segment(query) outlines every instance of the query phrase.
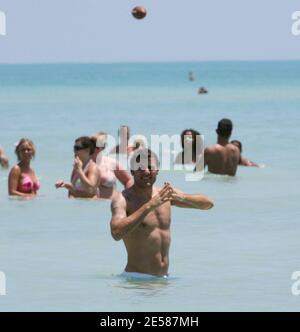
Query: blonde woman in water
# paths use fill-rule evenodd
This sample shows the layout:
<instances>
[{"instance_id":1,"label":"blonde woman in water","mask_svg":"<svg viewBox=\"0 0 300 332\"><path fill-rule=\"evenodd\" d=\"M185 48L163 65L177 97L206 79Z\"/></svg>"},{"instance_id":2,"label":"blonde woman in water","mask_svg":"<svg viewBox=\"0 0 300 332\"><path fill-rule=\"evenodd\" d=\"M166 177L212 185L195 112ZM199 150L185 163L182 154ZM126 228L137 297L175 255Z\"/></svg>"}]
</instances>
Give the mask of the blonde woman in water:
<instances>
[{"instance_id":1,"label":"blonde woman in water","mask_svg":"<svg viewBox=\"0 0 300 332\"><path fill-rule=\"evenodd\" d=\"M36 150L34 145L32 141L23 137L16 145L15 152L17 156L18 160L18 165L13 166L9 174L8 185L8 192L10 196L15 196L31 198L35 197L37 194L37 192L40 188L40 184L34 171L31 167L31 161L35 156Z\"/></svg>"}]
</instances>

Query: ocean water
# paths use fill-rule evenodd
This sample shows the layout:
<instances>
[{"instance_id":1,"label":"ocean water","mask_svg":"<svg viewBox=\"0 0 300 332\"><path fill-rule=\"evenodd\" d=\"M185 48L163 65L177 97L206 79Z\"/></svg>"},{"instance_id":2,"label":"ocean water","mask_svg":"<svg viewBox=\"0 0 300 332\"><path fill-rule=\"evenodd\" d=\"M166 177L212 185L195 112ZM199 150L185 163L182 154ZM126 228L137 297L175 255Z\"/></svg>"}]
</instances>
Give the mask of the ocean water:
<instances>
[{"instance_id":1,"label":"ocean water","mask_svg":"<svg viewBox=\"0 0 300 332\"><path fill-rule=\"evenodd\" d=\"M300 62L202 62L202 63L51 65L0 65L0 144L4 147L12 165L16 162L13 144L23 136L31 138L36 144L37 153L33 166L41 182L40 196L36 200L28 201L7 198L7 170L0 170L0 270L6 274L6 296L0 296L0 311L300 311L300 298L292 294L292 273L300 269L300 214L299 209L300 157L298 145L300 138ZM215 207L207 212L174 208L172 212L172 242L170 250L170 279L165 281L127 281L119 277L126 263L126 255L123 243L113 241L110 235L110 204L106 201L67 200L65 191L54 189L55 180L69 178L73 161L72 146L75 138L102 130L116 136L120 124L129 124L133 134L161 134L174 135L186 128L194 128L204 134L206 145L216 141L215 127L222 117L230 117L234 123L233 139L242 140L244 147L244 156L266 166L262 168L239 168L236 178L206 174L202 181L186 182L183 172L160 171L158 185L168 180L175 186L189 193L201 192L214 198ZM199 86L205 86L210 93L201 96L196 93ZM193 82L188 80L188 71L194 71L197 79Z\"/></svg>"}]
</instances>

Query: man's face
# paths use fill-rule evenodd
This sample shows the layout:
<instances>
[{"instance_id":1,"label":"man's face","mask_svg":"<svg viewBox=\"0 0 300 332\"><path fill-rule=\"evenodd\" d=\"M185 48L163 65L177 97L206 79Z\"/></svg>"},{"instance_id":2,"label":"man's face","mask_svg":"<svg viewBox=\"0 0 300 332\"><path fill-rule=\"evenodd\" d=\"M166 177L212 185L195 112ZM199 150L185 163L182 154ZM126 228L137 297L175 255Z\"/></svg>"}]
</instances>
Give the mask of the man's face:
<instances>
[{"instance_id":1,"label":"man's face","mask_svg":"<svg viewBox=\"0 0 300 332\"><path fill-rule=\"evenodd\" d=\"M155 182L159 171L157 163L155 159L151 157L148 161L139 163L136 168L138 168L136 170L132 170L131 172L134 178L134 184L142 188L152 187Z\"/></svg>"}]
</instances>

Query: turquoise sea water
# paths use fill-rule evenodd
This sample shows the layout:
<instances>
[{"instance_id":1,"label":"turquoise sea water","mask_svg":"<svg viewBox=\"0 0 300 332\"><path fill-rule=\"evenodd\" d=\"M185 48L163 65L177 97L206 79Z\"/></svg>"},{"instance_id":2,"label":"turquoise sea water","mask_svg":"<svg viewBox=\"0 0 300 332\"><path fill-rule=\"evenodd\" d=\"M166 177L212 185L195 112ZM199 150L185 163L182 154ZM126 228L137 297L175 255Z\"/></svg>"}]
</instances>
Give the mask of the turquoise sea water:
<instances>
[{"instance_id":1,"label":"turquoise sea water","mask_svg":"<svg viewBox=\"0 0 300 332\"><path fill-rule=\"evenodd\" d=\"M0 270L5 273L7 281L7 296L0 296L0 311L60 311L209 311L255 310L262 311L286 310L299 311L300 298L292 295L292 273L300 269L299 176L300 158L298 144L300 137L300 62L205 62L199 63L84 65L0 65L0 143L5 149L12 163L15 163L14 143L23 136L33 139L37 147L37 155L33 165L41 181L41 196L31 202L7 198L7 171L0 169ZM214 144L216 123L223 117L230 117L235 124L232 138L242 140L244 147L244 156L266 166L262 168L239 168L236 178L207 175L199 182L186 182L183 173L161 171L158 181L160 185L167 179L184 191L205 193L215 200L215 208L209 211L174 209L172 213L172 242L170 252L170 279L166 281L146 282L127 281L118 277L127 262L124 245L111 239L109 227L110 211L109 202L99 201L67 200L65 191L58 191L53 187L56 179L68 179L72 168L72 144L76 137L104 130L116 136L119 124L129 124L133 134L165 134L172 135L180 133L184 128L195 128L205 135L206 144ZM197 96L198 86L205 86L209 91L209 95ZM188 71L195 71L196 81L189 82Z\"/></svg>"}]
</instances>

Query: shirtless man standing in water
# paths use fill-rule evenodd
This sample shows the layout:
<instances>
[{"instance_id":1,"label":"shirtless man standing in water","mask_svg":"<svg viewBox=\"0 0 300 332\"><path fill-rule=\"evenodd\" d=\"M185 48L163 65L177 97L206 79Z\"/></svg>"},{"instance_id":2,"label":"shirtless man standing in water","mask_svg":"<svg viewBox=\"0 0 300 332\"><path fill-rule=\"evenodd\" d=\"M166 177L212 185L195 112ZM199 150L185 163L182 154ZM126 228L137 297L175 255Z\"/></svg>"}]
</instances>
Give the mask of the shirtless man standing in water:
<instances>
[{"instance_id":1,"label":"shirtless man standing in water","mask_svg":"<svg viewBox=\"0 0 300 332\"><path fill-rule=\"evenodd\" d=\"M207 147L204 152L204 167L208 165L208 171L215 174L235 176L239 163L240 159L240 152L237 146L228 142L231 135L233 126L231 120L227 119L223 119L219 121L216 131L218 135L217 144ZM202 165L196 165L195 171L201 170Z\"/></svg>"},{"instance_id":2,"label":"shirtless man standing in water","mask_svg":"<svg viewBox=\"0 0 300 332\"><path fill-rule=\"evenodd\" d=\"M117 193L112 201L111 208L112 212L111 227L111 233L113 238L117 241L123 239L126 248L128 258L124 276L132 276L136 277L151 276L163 277L168 274L169 260L169 250L171 239L170 231L171 217L171 206L173 205L178 207L187 208L201 209L205 210L213 207L213 202L206 196L199 194L192 195L181 192L175 189L167 182L162 189L153 186L156 180L159 170L159 162L157 157L151 150L143 149L134 153L131 159L131 170L134 180L133 186L125 190L121 193Z\"/></svg>"}]
</instances>

